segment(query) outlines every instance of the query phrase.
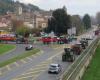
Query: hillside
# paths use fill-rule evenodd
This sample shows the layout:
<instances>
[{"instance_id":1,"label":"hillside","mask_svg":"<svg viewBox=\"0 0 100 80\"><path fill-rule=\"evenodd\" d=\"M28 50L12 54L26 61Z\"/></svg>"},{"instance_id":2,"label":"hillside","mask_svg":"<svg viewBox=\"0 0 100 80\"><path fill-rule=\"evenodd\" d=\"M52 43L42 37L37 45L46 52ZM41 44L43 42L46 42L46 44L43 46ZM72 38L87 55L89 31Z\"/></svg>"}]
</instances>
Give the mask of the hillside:
<instances>
[{"instance_id":1,"label":"hillside","mask_svg":"<svg viewBox=\"0 0 100 80\"><path fill-rule=\"evenodd\" d=\"M34 10L39 11L40 11L42 10L38 7L34 5L30 4L26 5L22 3L18 2L16 2L13 0L0 0L0 15L2 15L6 14L7 11L11 11L12 12L16 11L16 9L18 6L18 5L22 6L24 12L25 11L30 11L28 10L32 11L36 11Z\"/></svg>"}]
</instances>

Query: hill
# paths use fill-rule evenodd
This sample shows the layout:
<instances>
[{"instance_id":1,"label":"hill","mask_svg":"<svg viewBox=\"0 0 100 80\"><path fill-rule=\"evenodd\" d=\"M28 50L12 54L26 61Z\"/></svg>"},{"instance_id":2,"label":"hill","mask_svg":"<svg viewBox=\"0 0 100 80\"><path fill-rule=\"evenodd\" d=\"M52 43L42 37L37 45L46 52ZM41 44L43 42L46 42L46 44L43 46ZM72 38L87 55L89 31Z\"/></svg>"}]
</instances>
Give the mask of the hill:
<instances>
[{"instance_id":1,"label":"hill","mask_svg":"<svg viewBox=\"0 0 100 80\"><path fill-rule=\"evenodd\" d=\"M23 3L17 2L19 1L15 2L14 0L0 0L0 15L2 15L6 14L7 11L14 12L16 11L16 9L19 5L23 8L23 12L28 11L29 11L29 10L33 12L34 11L42 11L40 8L34 5L30 4L27 5Z\"/></svg>"}]
</instances>

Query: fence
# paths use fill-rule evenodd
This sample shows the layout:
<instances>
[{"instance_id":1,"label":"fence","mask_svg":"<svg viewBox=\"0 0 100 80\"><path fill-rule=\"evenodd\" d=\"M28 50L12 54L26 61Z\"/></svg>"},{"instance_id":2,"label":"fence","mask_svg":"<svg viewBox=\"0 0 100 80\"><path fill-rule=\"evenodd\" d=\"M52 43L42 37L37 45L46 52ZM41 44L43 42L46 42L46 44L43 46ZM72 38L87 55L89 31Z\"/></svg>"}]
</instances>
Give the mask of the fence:
<instances>
[{"instance_id":1,"label":"fence","mask_svg":"<svg viewBox=\"0 0 100 80\"><path fill-rule=\"evenodd\" d=\"M83 52L77 59L69 68L69 69L66 70L62 76L61 76L59 80L80 80L83 74L89 63L92 58L92 56L97 45L99 41L99 37L97 37L87 48L87 49L83 51Z\"/></svg>"}]
</instances>

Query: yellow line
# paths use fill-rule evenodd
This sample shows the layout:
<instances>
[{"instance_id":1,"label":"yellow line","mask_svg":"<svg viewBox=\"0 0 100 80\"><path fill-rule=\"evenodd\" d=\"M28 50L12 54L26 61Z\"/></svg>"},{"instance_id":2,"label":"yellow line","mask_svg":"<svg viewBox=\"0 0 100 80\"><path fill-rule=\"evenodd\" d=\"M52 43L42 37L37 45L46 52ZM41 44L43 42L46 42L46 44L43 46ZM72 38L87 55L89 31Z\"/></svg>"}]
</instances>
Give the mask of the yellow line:
<instances>
[{"instance_id":1,"label":"yellow line","mask_svg":"<svg viewBox=\"0 0 100 80\"><path fill-rule=\"evenodd\" d=\"M28 76L27 75L21 75L26 77L21 77L20 75L19 78L16 78L12 80L21 80L21 79L29 78L29 77L35 77L35 75L37 75L37 74L35 74L35 73L40 73L40 71L37 71L34 73L31 72L31 73L27 73L27 74L32 74L32 75ZM41 72L46 70L41 70ZM34 75L33 75L34 74Z\"/></svg>"},{"instance_id":2,"label":"yellow line","mask_svg":"<svg viewBox=\"0 0 100 80\"><path fill-rule=\"evenodd\" d=\"M61 54L61 53L63 53L63 51L60 52L57 54L53 56L52 56L51 57L47 59L47 61L44 62L41 62L41 65L38 65L36 67L38 67L38 66L40 67L43 66L45 63L51 62L53 58ZM42 72L42 71L45 71L45 70L39 70L39 68L37 68L39 71L30 72L25 74L22 74L22 76L24 75L27 75L27 74L35 74L35 73L40 73L40 71ZM24 78L32 77L32 76L27 76L27 77L17 78L13 80L19 80ZM36 55L32 55L32 57L36 57ZM32 70L36 70L36 68ZM40 76L37 74L37 76ZM43 65L42 65L43 64ZM41 68L40 68L41 69ZM34 80L34 79L33 80Z\"/></svg>"},{"instance_id":3,"label":"yellow line","mask_svg":"<svg viewBox=\"0 0 100 80\"><path fill-rule=\"evenodd\" d=\"M39 63L41 64L45 64L53 62L51 61L53 60L48 60L43 62Z\"/></svg>"},{"instance_id":4,"label":"yellow line","mask_svg":"<svg viewBox=\"0 0 100 80\"><path fill-rule=\"evenodd\" d=\"M8 70L11 70L10 65L8 65L6 66Z\"/></svg>"},{"instance_id":5,"label":"yellow line","mask_svg":"<svg viewBox=\"0 0 100 80\"><path fill-rule=\"evenodd\" d=\"M2 71L0 71L0 75L2 75Z\"/></svg>"},{"instance_id":6,"label":"yellow line","mask_svg":"<svg viewBox=\"0 0 100 80\"><path fill-rule=\"evenodd\" d=\"M41 67L48 66L50 63L46 64L42 64L35 66L37 67Z\"/></svg>"},{"instance_id":7,"label":"yellow line","mask_svg":"<svg viewBox=\"0 0 100 80\"><path fill-rule=\"evenodd\" d=\"M22 59L21 61L24 63L28 63L26 61Z\"/></svg>"},{"instance_id":8,"label":"yellow line","mask_svg":"<svg viewBox=\"0 0 100 80\"><path fill-rule=\"evenodd\" d=\"M37 55L32 55L33 58L37 57Z\"/></svg>"},{"instance_id":9,"label":"yellow line","mask_svg":"<svg viewBox=\"0 0 100 80\"><path fill-rule=\"evenodd\" d=\"M40 75L36 75L32 80L36 80L36 78Z\"/></svg>"},{"instance_id":10,"label":"yellow line","mask_svg":"<svg viewBox=\"0 0 100 80\"><path fill-rule=\"evenodd\" d=\"M41 66L43 67L38 67L33 69L28 70L30 71L31 70L31 71L35 70L34 71L46 69L48 67L46 66Z\"/></svg>"},{"instance_id":11,"label":"yellow line","mask_svg":"<svg viewBox=\"0 0 100 80\"><path fill-rule=\"evenodd\" d=\"M26 58L29 59L31 61L33 60L29 57Z\"/></svg>"},{"instance_id":12,"label":"yellow line","mask_svg":"<svg viewBox=\"0 0 100 80\"><path fill-rule=\"evenodd\" d=\"M18 67L19 67L19 64L16 62L13 63Z\"/></svg>"},{"instance_id":13,"label":"yellow line","mask_svg":"<svg viewBox=\"0 0 100 80\"><path fill-rule=\"evenodd\" d=\"M62 51L57 54L47 59L47 60L51 60L55 57L63 53L63 51Z\"/></svg>"},{"instance_id":14,"label":"yellow line","mask_svg":"<svg viewBox=\"0 0 100 80\"><path fill-rule=\"evenodd\" d=\"M37 74L43 71L46 71L44 70L39 70L37 71L38 70L31 72L27 72L27 73L20 75L23 76L27 76L29 74L33 74L31 75L36 74Z\"/></svg>"},{"instance_id":15,"label":"yellow line","mask_svg":"<svg viewBox=\"0 0 100 80\"><path fill-rule=\"evenodd\" d=\"M19 80L27 78L34 77L33 75L25 77L24 77L12 79L13 80Z\"/></svg>"}]
</instances>

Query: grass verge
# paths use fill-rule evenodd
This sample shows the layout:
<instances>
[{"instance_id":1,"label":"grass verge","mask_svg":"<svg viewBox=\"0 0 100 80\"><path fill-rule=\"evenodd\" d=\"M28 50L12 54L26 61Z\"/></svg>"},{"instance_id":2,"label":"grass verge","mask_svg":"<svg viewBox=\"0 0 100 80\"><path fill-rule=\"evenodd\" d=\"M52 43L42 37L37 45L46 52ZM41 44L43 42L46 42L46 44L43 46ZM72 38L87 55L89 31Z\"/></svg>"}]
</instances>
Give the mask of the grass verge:
<instances>
[{"instance_id":1,"label":"grass verge","mask_svg":"<svg viewBox=\"0 0 100 80\"><path fill-rule=\"evenodd\" d=\"M25 58L37 53L37 52L41 51L38 49L33 49L33 50L26 52L17 56L7 60L8 61L1 62L0 64L0 68L12 63Z\"/></svg>"},{"instance_id":2,"label":"grass verge","mask_svg":"<svg viewBox=\"0 0 100 80\"><path fill-rule=\"evenodd\" d=\"M82 78L82 80L100 80L100 44L96 50L96 52L88 68Z\"/></svg>"},{"instance_id":3,"label":"grass verge","mask_svg":"<svg viewBox=\"0 0 100 80\"><path fill-rule=\"evenodd\" d=\"M5 53L9 51L14 49L15 48L17 47L15 45L7 44L0 44L0 55Z\"/></svg>"}]
</instances>

